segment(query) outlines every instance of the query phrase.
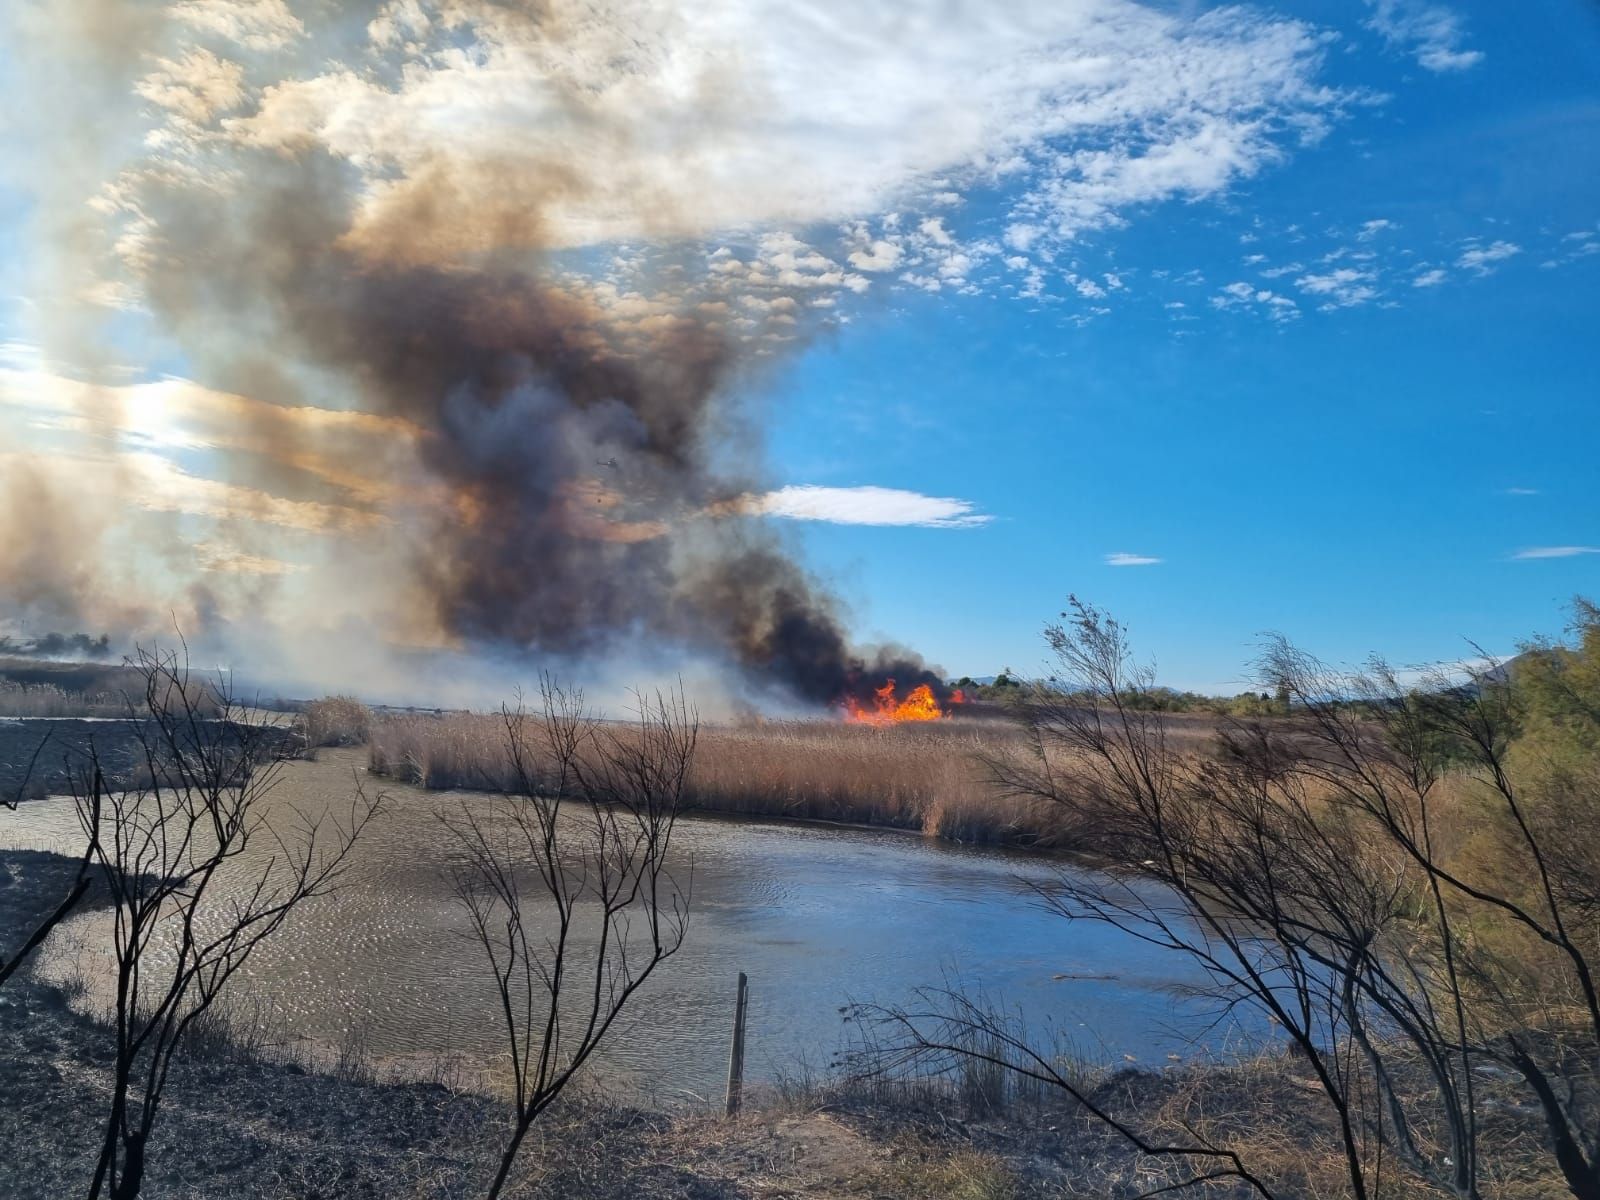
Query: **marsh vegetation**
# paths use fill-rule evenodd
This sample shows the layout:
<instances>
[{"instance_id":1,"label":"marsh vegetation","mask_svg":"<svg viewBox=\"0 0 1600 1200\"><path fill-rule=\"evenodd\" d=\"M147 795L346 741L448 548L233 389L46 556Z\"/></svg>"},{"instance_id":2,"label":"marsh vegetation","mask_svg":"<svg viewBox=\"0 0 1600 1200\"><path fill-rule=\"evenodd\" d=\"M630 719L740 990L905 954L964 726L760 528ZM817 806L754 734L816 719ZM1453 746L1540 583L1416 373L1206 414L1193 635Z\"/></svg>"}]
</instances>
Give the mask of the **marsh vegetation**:
<instances>
[{"instance_id":1,"label":"marsh vegetation","mask_svg":"<svg viewBox=\"0 0 1600 1200\"><path fill-rule=\"evenodd\" d=\"M992 786L996 763L1019 762L1030 753L1028 732L1001 710L984 714L878 728L829 718L702 725L697 752L685 782L685 806L692 811L748 817L838 822L914 831L934 837L973 844L1070 848L1078 837L1068 813ZM520 780L506 752L503 718L499 715L458 713L443 715L393 715L371 721L370 768L376 774L439 789L515 791ZM1163 718L1172 744L1202 754L1219 727L1213 717L1184 715Z\"/></svg>"}]
</instances>

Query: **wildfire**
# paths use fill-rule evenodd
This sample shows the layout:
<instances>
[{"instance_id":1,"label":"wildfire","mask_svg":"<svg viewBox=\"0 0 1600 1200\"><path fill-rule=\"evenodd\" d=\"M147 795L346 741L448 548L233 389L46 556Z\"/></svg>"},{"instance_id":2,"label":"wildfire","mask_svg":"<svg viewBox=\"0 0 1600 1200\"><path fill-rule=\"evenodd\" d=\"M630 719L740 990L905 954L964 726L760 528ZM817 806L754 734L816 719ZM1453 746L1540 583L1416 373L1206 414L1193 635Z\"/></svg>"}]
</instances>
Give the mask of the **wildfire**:
<instances>
[{"instance_id":1,"label":"wildfire","mask_svg":"<svg viewBox=\"0 0 1600 1200\"><path fill-rule=\"evenodd\" d=\"M932 721L942 719L950 715L941 708L930 687L925 683L913 689L902 699L897 699L895 692L895 681L891 678L880 688L875 690L873 701L869 704L849 697L842 702L845 721L881 726L913 721ZM951 697L954 703L961 703L960 692Z\"/></svg>"}]
</instances>

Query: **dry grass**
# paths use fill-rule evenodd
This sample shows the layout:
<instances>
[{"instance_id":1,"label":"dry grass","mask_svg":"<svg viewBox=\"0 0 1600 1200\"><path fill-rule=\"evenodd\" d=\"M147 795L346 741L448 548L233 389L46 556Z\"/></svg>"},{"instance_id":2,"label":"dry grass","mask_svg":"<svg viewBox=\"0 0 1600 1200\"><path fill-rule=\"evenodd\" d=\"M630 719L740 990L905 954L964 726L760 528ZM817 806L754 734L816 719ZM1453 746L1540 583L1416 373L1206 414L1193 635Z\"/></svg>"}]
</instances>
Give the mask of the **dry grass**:
<instances>
[{"instance_id":1,"label":"dry grass","mask_svg":"<svg viewBox=\"0 0 1600 1200\"><path fill-rule=\"evenodd\" d=\"M357 699L344 695L333 695L310 701L304 705L296 724L305 745L310 748L359 745L368 741L372 724L372 712Z\"/></svg>"},{"instance_id":2,"label":"dry grass","mask_svg":"<svg viewBox=\"0 0 1600 1200\"><path fill-rule=\"evenodd\" d=\"M988 843L1038 843L1052 840L1058 832L1055 816L1032 801L996 795L987 781L986 756L1021 754L1020 737L1006 724L955 719L944 722L875 728L827 722L784 722L737 728L713 727L704 731L691 776L691 802L704 810L738 815L847 822L913 830L949 840Z\"/></svg>"},{"instance_id":3,"label":"dry grass","mask_svg":"<svg viewBox=\"0 0 1600 1200\"><path fill-rule=\"evenodd\" d=\"M1254 1171L1272 1183L1279 1195L1329 1200L1350 1195L1349 1179L1334 1115L1304 1059L1296 1054L1264 1050L1233 1062L1178 1069L1156 1078L1130 1074L1122 1082L1121 1116L1134 1117L1157 1140L1203 1139L1237 1154ZM1485 1200L1526 1200L1569 1194L1545 1146L1537 1117L1520 1104L1515 1085L1486 1076L1477 1081L1480 1092L1479 1133L1482 1168L1479 1193ZM1432 1200L1444 1194L1410 1172L1396 1156L1381 1173L1381 1195L1399 1200ZM1449 1150L1425 1119L1411 1128L1420 1148L1436 1161ZM1401 1081L1415 1114L1420 1097L1431 1085L1420 1073L1406 1069Z\"/></svg>"},{"instance_id":4,"label":"dry grass","mask_svg":"<svg viewBox=\"0 0 1600 1200\"><path fill-rule=\"evenodd\" d=\"M1067 835L1054 811L1031 800L999 795L987 781L986 756L1023 754L1022 734L1005 721L957 717L942 722L877 728L826 721L769 722L742 726L710 725L702 728L688 788L689 803L699 811L742 816L852 823L909 830L959 842L1021 845L1062 843ZM499 715L456 714L442 717L405 715L376 720L370 735L370 767L376 773L434 788L509 790L517 785L505 751L505 730Z\"/></svg>"},{"instance_id":5,"label":"dry grass","mask_svg":"<svg viewBox=\"0 0 1600 1200\"><path fill-rule=\"evenodd\" d=\"M1013 1200L1021 1194L1017 1175L1000 1155L970 1148L942 1149L908 1137L893 1147L896 1153L889 1166L880 1172L879 1186L892 1196L911 1196L944 1197L950 1200Z\"/></svg>"},{"instance_id":6,"label":"dry grass","mask_svg":"<svg viewBox=\"0 0 1600 1200\"><path fill-rule=\"evenodd\" d=\"M698 811L740 816L836 822L911 830L950 841L996 845L1071 846L1075 834L1056 807L1004 793L992 783L986 760L1017 758L1027 754L1025 734L1014 723L993 712L882 728L829 720L779 721L702 727L687 796ZM506 753L506 731L500 714L397 715L373 720L370 736L370 768L376 773L437 789L513 790L518 785ZM1168 717L1174 742L1189 752L1202 753L1217 728L1214 717Z\"/></svg>"},{"instance_id":7,"label":"dry grass","mask_svg":"<svg viewBox=\"0 0 1600 1200\"><path fill-rule=\"evenodd\" d=\"M89 717L125 717L128 713L128 703L122 695L108 692L94 693L71 691L52 683L22 683L0 679L0 717L41 717L64 718Z\"/></svg>"},{"instance_id":8,"label":"dry grass","mask_svg":"<svg viewBox=\"0 0 1600 1200\"><path fill-rule=\"evenodd\" d=\"M47 680L22 680L0 677L0 718L102 718L121 719L144 716L146 710L144 682L127 673L108 677L111 686L80 690ZM199 718L221 717L223 710L222 696L215 681L197 674L185 681L182 698L174 685L168 684L165 704L191 706Z\"/></svg>"}]
</instances>

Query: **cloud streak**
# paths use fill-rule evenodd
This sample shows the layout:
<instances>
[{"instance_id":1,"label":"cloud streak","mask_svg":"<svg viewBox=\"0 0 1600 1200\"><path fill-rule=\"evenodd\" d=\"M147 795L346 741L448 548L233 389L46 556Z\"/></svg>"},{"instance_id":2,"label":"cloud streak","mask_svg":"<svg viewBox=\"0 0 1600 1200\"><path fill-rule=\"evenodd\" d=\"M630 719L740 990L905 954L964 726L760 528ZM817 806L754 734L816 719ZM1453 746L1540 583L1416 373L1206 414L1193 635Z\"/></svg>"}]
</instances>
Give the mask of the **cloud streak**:
<instances>
[{"instance_id":1,"label":"cloud streak","mask_svg":"<svg viewBox=\"0 0 1600 1200\"><path fill-rule=\"evenodd\" d=\"M900 526L947 529L977 527L988 524L993 517L977 511L973 502L956 498L928 496L914 491L873 486L837 487L795 485L747 500L746 511L773 517L847 525Z\"/></svg>"},{"instance_id":2,"label":"cloud streak","mask_svg":"<svg viewBox=\"0 0 1600 1200\"><path fill-rule=\"evenodd\" d=\"M1600 547L1580 545L1530 547L1518 551L1511 556L1513 560L1533 560L1558 559L1600 554Z\"/></svg>"},{"instance_id":3,"label":"cloud streak","mask_svg":"<svg viewBox=\"0 0 1600 1200\"><path fill-rule=\"evenodd\" d=\"M1150 566L1162 564L1165 560L1159 557L1123 552L1116 552L1105 555L1104 561L1106 565L1114 567L1133 567Z\"/></svg>"}]
</instances>

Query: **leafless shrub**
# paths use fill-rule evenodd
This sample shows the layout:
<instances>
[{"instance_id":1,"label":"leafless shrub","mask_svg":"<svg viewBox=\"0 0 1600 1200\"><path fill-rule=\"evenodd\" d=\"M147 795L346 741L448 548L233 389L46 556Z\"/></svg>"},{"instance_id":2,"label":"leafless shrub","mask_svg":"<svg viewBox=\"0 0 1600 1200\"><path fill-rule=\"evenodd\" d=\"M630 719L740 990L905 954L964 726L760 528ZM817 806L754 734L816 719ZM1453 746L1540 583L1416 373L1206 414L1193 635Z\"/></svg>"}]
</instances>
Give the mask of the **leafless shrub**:
<instances>
[{"instance_id":1,"label":"leafless shrub","mask_svg":"<svg viewBox=\"0 0 1600 1200\"><path fill-rule=\"evenodd\" d=\"M342 1033L333 1064L333 1076L345 1082L370 1084L377 1082L377 1069L372 1060L370 1047L369 1024L365 1019L354 1019L346 1025Z\"/></svg>"},{"instance_id":2,"label":"leafless shrub","mask_svg":"<svg viewBox=\"0 0 1600 1200\"><path fill-rule=\"evenodd\" d=\"M260 1002L230 1003L211 1005L195 1015L184 1036L184 1054L192 1058L254 1065L287 1061L290 1039L281 1015Z\"/></svg>"},{"instance_id":3,"label":"leafless shrub","mask_svg":"<svg viewBox=\"0 0 1600 1200\"><path fill-rule=\"evenodd\" d=\"M489 967L501 1015L514 1123L488 1195L499 1196L529 1130L591 1059L622 1011L661 963L679 951L687 931L689 896L668 871L668 852L696 747L698 721L680 694L640 699L637 720L626 733L596 721L584 711L581 694L564 691L546 678L535 713L518 706L502 716L505 753L517 781L512 797L488 812L468 804L442 818L467 859L455 874L455 887Z\"/></svg>"},{"instance_id":4,"label":"leafless shrub","mask_svg":"<svg viewBox=\"0 0 1600 1200\"><path fill-rule=\"evenodd\" d=\"M1047 631L1068 687L1037 688L1022 712L1033 746L1031 761L993 759L992 776L1003 789L1064 808L1111 872L1065 874L1039 897L1069 920L1099 920L1201 964L1221 1005L1257 1009L1283 1032L1324 1104L1351 1196L1369 1198L1396 1184L1477 1200L1494 1150L1522 1132L1490 1117L1485 1072L1501 1071L1520 1086L1516 1107L1536 1113L1550 1148L1541 1177L1586 1200L1600 1196L1596 1149L1600 1142L1600 1010L1591 969L1595 930L1557 880L1549 848L1506 766L1513 703L1505 686L1484 677L1463 688L1442 677L1410 690L1382 663L1358 675L1332 673L1280 640L1269 643L1260 665L1263 685L1288 698L1289 718L1225 726L1217 755L1203 758L1180 753L1137 695L1151 684L1116 622L1077 601L1066 622ZM975 1054L1054 1083L1086 1104L1084 1093L962 997L946 996L943 1003L882 1013L902 1052ZM1198 1179L1247 1175L1232 1145L1198 1126L1161 1153L1208 1164ZM1492 859L1466 856L1455 822L1466 816L1496 833ZM950 1030L998 1035L1006 1053L962 1048ZM1149 1138L1129 1125L1117 1127L1148 1154Z\"/></svg>"},{"instance_id":5,"label":"leafless shrub","mask_svg":"<svg viewBox=\"0 0 1600 1200\"><path fill-rule=\"evenodd\" d=\"M113 920L112 949L117 974L112 1020L115 1048L109 1114L89 1196L131 1200L139 1194L145 1171L145 1151L175 1058L195 1028L223 997L230 980L299 905L334 888L355 840L379 808L358 791L343 818L297 813L290 822L274 821L263 805L281 767L283 742L274 730L240 721L224 689L198 691L183 660L171 653L141 651L133 663L145 679L144 720L129 723L140 747L147 786L111 791L95 762L76 791L78 810L94 863L105 878Z\"/></svg>"}]
</instances>

